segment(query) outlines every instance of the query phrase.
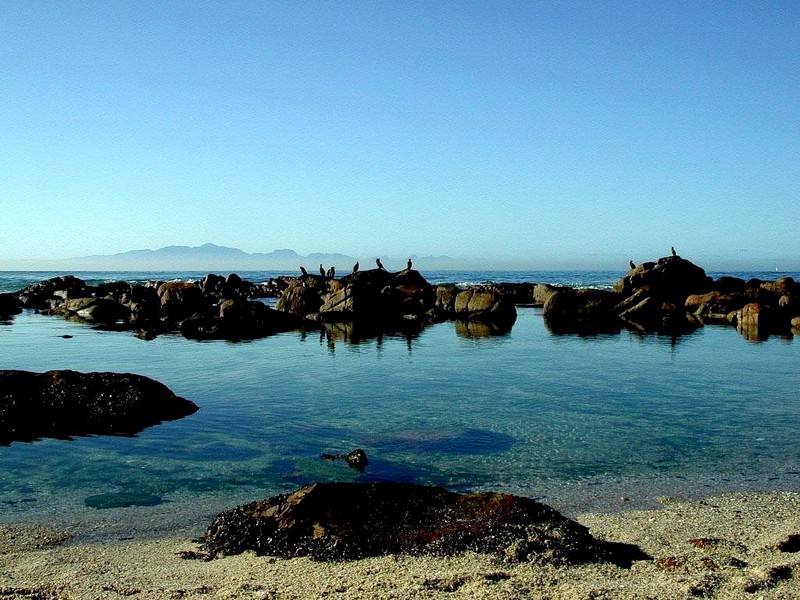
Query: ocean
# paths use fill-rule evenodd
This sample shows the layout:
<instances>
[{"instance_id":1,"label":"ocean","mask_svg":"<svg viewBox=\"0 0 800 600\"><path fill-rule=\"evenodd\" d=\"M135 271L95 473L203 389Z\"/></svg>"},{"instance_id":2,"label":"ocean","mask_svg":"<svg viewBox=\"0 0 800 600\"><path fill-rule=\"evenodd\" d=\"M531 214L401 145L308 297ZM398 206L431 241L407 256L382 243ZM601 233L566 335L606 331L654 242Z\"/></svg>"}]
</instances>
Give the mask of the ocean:
<instances>
[{"instance_id":1,"label":"ocean","mask_svg":"<svg viewBox=\"0 0 800 600\"><path fill-rule=\"evenodd\" d=\"M124 539L180 533L198 536L216 513L241 503L285 492L314 481L414 481L459 491L494 490L535 497L567 513L655 506L661 496L697 498L726 491L800 490L800 368L800 345L794 337L773 336L762 342L748 342L731 327L707 326L679 338L630 332L593 336L553 335L545 328L540 308L519 307L517 321L506 335L484 336L450 321L430 326L415 336L387 335L354 343L331 332L290 332L248 342L194 341L170 334L145 342L129 332L115 332L26 311L0 324L0 369L136 372L160 381L201 408L189 417L151 427L135 437L86 436L68 440L46 439L0 447L0 523L48 524L68 528L91 540ZM607 289L625 273L580 271L488 272L422 272L431 283L534 282ZM200 279L206 273L90 273L73 273L88 282ZM0 272L0 291L11 291L62 273ZM345 453L355 448L365 449L370 463L363 474L319 455ZM242 272L241 277L258 283L285 272ZM710 273L769 279L798 273Z\"/></svg>"}]
</instances>

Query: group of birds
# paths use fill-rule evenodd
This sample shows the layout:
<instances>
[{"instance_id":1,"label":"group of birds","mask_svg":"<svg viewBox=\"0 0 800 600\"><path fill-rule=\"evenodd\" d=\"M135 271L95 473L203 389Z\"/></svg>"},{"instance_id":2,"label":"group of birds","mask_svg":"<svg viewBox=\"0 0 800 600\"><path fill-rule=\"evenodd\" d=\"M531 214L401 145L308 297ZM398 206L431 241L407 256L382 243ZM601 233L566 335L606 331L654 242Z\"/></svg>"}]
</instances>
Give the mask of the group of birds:
<instances>
[{"instance_id":1,"label":"group of birds","mask_svg":"<svg viewBox=\"0 0 800 600\"><path fill-rule=\"evenodd\" d=\"M335 268L333 265L326 271L321 263L319 267L319 272L321 276L330 279L335 278ZM379 258L376 258L375 261L378 269L381 270L386 271L386 269ZM309 274L304 266L300 266L300 269L302 276L308 276ZM360 266L358 261L354 264L352 272L355 273L359 271ZM407 262L407 269L412 270L412 260L409 258Z\"/></svg>"},{"instance_id":2,"label":"group of birds","mask_svg":"<svg viewBox=\"0 0 800 600\"><path fill-rule=\"evenodd\" d=\"M671 247L671 253L672 257L677 257L677 253L674 247L675 246ZM630 260L629 263L631 269L635 269L636 267L636 263L635 265L634 261Z\"/></svg>"}]
</instances>

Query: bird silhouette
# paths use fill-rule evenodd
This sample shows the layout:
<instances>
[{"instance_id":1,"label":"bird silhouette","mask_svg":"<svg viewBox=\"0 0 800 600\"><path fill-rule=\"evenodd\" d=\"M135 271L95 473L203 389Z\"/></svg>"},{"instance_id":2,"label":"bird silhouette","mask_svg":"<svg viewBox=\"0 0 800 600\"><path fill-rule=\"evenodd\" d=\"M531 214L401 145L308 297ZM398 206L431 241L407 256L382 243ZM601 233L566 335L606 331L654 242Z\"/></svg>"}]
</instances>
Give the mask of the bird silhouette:
<instances>
[{"instance_id":1,"label":"bird silhouette","mask_svg":"<svg viewBox=\"0 0 800 600\"><path fill-rule=\"evenodd\" d=\"M356 262L353 267L353 271L351 272L355 273L358 272L359 268L359 262Z\"/></svg>"},{"instance_id":2,"label":"bird silhouette","mask_svg":"<svg viewBox=\"0 0 800 600\"><path fill-rule=\"evenodd\" d=\"M407 262L407 269L410 270L412 269L412 261L410 257Z\"/></svg>"},{"instance_id":3,"label":"bird silhouette","mask_svg":"<svg viewBox=\"0 0 800 600\"><path fill-rule=\"evenodd\" d=\"M673 257L677 256L674 246L672 247L671 248L671 252Z\"/></svg>"},{"instance_id":4,"label":"bird silhouette","mask_svg":"<svg viewBox=\"0 0 800 600\"><path fill-rule=\"evenodd\" d=\"M308 274L308 273L304 266L300 266L300 271L301 269L302 276L307 276Z\"/></svg>"},{"instance_id":5,"label":"bird silhouette","mask_svg":"<svg viewBox=\"0 0 800 600\"><path fill-rule=\"evenodd\" d=\"M631 260L629 261L630 267L631 269L635 269L636 267L635 263Z\"/></svg>"},{"instance_id":6,"label":"bird silhouette","mask_svg":"<svg viewBox=\"0 0 800 600\"><path fill-rule=\"evenodd\" d=\"M326 273L324 269L322 264L320 264L319 269L320 275L324 277L326 276Z\"/></svg>"},{"instance_id":7,"label":"bird silhouette","mask_svg":"<svg viewBox=\"0 0 800 600\"><path fill-rule=\"evenodd\" d=\"M381 258L376 258L376 262L378 269L383 270L385 270L385 268L382 263L380 259Z\"/></svg>"}]
</instances>

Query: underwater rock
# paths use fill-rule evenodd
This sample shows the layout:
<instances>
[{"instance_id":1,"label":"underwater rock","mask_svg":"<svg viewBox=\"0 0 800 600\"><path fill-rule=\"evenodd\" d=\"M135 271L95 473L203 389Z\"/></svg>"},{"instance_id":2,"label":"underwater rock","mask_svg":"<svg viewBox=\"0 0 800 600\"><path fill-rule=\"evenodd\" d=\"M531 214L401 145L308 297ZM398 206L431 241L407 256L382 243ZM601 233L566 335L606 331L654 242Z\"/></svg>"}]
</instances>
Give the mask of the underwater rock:
<instances>
[{"instance_id":1,"label":"underwater rock","mask_svg":"<svg viewBox=\"0 0 800 600\"><path fill-rule=\"evenodd\" d=\"M345 454L333 454L323 453L320 457L325 460L344 460L348 465L348 466L361 473L364 472L369 461L366 453L363 449L359 448Z\"/></svg>"}]
</instances>

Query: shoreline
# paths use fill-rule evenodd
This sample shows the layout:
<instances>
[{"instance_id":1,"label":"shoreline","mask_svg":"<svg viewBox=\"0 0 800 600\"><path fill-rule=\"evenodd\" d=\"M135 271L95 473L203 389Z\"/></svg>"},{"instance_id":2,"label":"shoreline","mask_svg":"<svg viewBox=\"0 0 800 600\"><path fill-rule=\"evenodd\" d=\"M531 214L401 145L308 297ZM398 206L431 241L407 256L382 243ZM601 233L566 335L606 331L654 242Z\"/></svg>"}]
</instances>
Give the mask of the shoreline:
<instances>
[{"instance_id":1,"label":"shoreline","mask_svg":"<svg viewBox=\"0 0 800 600\"><path fill-rule=\"evenodd\" d=\"M658 510L667 502L699 502L711 497L741 494L766 495L781 493L800 493L800 473L765 476L760 478L708 477L663 476L597 477L569 482L546 482L532 489L481 488L453 490L463 492L493 491L530 497L555 509L568 518L575 519L584 514L616 515L635 511ZM199 495L165 502L154 506L133 506L99 509L78 505L67 505L57 501L45 510L33 510L24 504L18 512L6 508L0 512L0 527L32 527L70 532L70 538L80 543L95 544L112 543L119 540L151 541L166 537L196 538L204 533L206 528L217 515L238 505L295 490L287 488L270 492L251 491L231 497L226 495Z\"/></svg>"},{"instance_id":2,"label":"shoreline","mask_svg":"<svg viewBox=\"0 0 800 600\"><path fill-rule=\"evenodd\" d=\"M607 564L578 565L559 568L529 564L505 564L488 555L466 554L453 557L390 556L338 563L318 563L306 558L278 559L249 553L208 561L184 559L180 554L197 549L191 539L168 531L153 539L81 540L79 535L65 539L62 531L28 525L0 525L0 598L191 598L410 598L679 598L696 596L726 598L792 598L800 595L800 495L796 492L734 493L693 500L662 499L660 508L653 510L626 510L614 513L588 512L574 516L600 538L639 545L653 560L635 562L630 570Z\"/></svg>"}]
</instances>

